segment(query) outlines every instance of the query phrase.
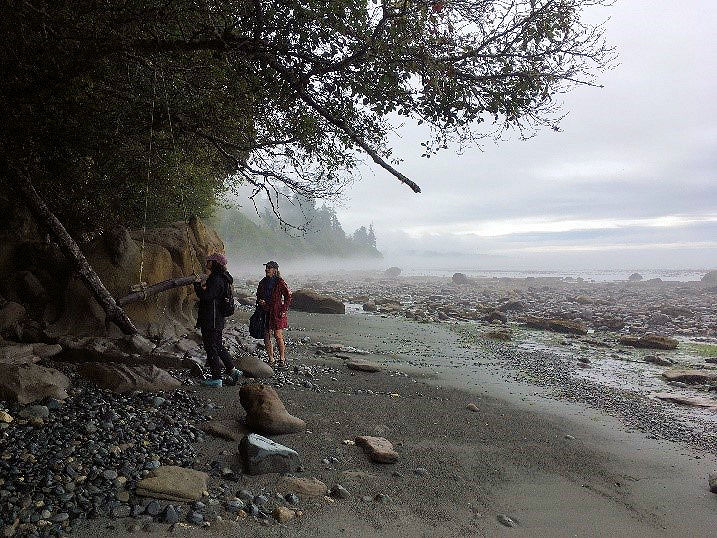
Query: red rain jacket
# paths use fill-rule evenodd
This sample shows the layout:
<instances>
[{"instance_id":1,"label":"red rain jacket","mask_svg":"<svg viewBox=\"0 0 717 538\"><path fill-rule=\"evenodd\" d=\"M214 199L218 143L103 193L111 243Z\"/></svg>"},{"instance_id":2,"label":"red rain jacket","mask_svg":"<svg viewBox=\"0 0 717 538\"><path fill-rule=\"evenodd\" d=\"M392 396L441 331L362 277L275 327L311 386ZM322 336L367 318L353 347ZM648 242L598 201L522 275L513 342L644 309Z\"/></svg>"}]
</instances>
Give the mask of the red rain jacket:
<instances>
[{"instance_id":1,"label":"red rain jacket","mask_svg":"<svg viewBox=\"0 0 717 538\"><path fill-rule=\"evenodd\" d=\"M263 308L269 312L269 330L288 328L288 319L287 314L291 301L291 293L285 281L279 276L273 289L270 301ZM265 290L267 277L264 277L259 283L257 291L257 301L265 298Z\"/></svg>"}]
</instances>

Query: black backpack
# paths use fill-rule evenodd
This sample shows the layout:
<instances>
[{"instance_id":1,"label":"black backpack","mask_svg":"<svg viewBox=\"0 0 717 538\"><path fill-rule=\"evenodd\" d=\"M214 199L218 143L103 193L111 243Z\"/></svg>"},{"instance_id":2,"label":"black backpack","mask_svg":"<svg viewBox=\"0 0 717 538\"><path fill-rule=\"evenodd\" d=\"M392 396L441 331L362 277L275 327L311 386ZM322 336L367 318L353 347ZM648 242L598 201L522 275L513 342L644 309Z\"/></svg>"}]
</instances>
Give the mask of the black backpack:
<instances>
[{"instance_id":1,"label":"black backpack","mask_svg":"<svg viewBox=\"0 0 717 538\"><path fill-rule=\"evenodd\" d=\"M228 317L232 316L235 312L235 301L233 295L233 287L231 283L227 282L225 295L219 300L219 310L220 314L224 317Z\"/></svg>"},{"instance_id":2,"label":"black backpack","mask_svg":"<svg viewBox=\"0 0 717 538\"><path fill-rule=\"evenodd\" d=\"M265 333L268 327L268 313L263 310L258 306L255 311L249 319L249 332L251 337L258 339L262 339L265 337Z\"/></svg>"}]
</instances>

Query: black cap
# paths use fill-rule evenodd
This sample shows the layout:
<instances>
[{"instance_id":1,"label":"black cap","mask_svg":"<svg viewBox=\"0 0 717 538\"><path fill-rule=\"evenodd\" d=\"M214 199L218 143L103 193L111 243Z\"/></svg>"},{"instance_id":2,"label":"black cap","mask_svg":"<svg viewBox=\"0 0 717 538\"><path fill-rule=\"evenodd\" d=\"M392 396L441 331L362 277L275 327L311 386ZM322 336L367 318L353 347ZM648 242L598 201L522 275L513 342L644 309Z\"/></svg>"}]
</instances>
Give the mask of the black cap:
<instances>
[{"instance_id":1,"label":"black cap","mask_svg":"<svg viewBox=\"0 0 717 538\"><path fill-rule=\"evenodd\" d=\"M278 269L279 267L277 262L273 261L270 261L264 264L267 268L273 268Z\"/></svg>"}]
</instances>

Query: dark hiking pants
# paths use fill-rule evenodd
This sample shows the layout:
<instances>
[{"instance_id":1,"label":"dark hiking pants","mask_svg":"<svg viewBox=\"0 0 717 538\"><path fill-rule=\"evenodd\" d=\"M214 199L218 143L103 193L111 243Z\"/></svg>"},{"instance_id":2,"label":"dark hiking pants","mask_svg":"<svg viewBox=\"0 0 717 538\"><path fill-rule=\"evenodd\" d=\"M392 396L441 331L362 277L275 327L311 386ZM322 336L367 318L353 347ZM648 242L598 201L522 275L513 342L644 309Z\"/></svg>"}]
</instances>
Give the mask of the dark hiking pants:
<instances>
[{"instance_id":1,"label":"dark hiking pants","mask_svg":"<svg viewBox=\"0 0 717 538\"><path fill-rule=\"evenodd\" d=\"M227 350L223 345L222 338L222 329L201 328L202 337L204 348L207 354L207 364L210 370L213 379L221 379L223 370L226 369L227 373L231 372L234 368L234 363Z\"/></svg>"}]
</instances>

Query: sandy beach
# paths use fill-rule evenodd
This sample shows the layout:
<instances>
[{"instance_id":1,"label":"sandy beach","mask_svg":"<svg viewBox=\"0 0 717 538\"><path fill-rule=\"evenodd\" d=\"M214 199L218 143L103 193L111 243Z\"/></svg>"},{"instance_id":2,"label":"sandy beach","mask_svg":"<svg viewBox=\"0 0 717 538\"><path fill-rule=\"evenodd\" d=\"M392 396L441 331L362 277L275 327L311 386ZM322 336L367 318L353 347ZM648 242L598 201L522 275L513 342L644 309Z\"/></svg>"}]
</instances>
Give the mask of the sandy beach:
<instances>
[{"instance_id":1,"label":"sandy beach","mask_svg":"<svg viewBox=\"0 0 717 538\"><path fill-rule=\"evenodd\" d=\"M630 428L622 420L584 404L551 398L547 389L515 380L478 341L469 346L452 327L361 314L327 315L291 312L290 368L271 379L289 412L307 421L307 432L274 437L299 452L304 469L297 476L318 478L330 488L340 483L351 495L346 499L300 497L301 516L282 525L270 519L223 517L204 530L181 522L171 530L178 535L332 536L708 536L713 530L717 498L707 487L707 474L717 468L714 454ZM279 475L248 476L240 474L233 482L212 478L209 494L212 498L245 490L273 498ZM378 435L389 439L401 456L396 464L372 464L359 447L345 443L360 435ZM196 390L217 405L212 418L232 421L243 417L236 387ZM237 442L211 438L199 446L198 469L216 461L236 467ZM121 521L99 520L78 527L78 536L96 536L104 526L115 535L130 534ZM382 371L374 373L355 372L344 365L352 357L381 363ZM328 344L349 346L369 353L316 352ZM145 529L153 533L168 533L169 525L153 522ZM242 324L245 313L237 315L236 323ZM466 409L472 402L478 411Z\"/></svg>"}]
</instances>

